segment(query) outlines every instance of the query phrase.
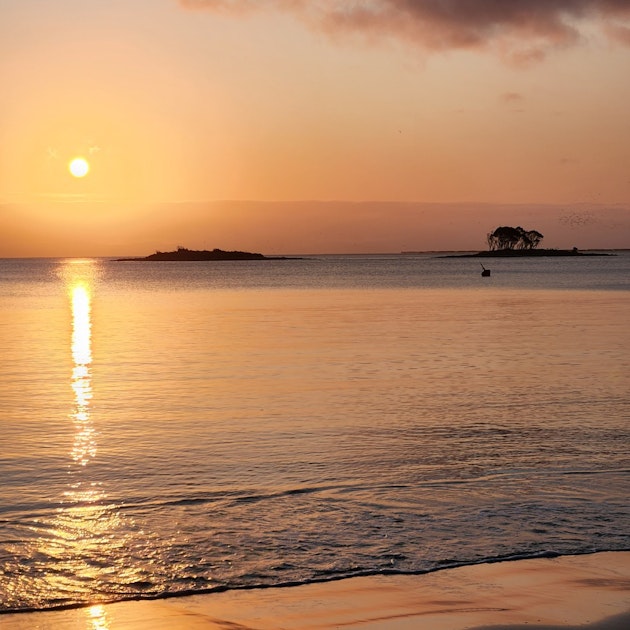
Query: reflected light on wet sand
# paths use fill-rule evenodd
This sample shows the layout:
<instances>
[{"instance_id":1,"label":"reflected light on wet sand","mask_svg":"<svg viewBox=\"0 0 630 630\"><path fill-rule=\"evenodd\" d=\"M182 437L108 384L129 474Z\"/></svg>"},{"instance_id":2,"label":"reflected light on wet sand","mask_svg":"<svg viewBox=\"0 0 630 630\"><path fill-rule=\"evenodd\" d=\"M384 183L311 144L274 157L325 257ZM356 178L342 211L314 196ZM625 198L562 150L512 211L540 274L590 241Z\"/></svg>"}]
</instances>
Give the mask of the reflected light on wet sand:
<instances>
[{"instance_id":1,"label":"reflected light on wet sand","mask_svg":"<svg viewBox=\"0 0 630 630\"><path fill-rule=\"evenodd\" d=\"M91 623L87 630L109 630L110 627L107 618L107 614L103 605L95 605L87 608L88 622Z\"/></svg>"}]
</instances>

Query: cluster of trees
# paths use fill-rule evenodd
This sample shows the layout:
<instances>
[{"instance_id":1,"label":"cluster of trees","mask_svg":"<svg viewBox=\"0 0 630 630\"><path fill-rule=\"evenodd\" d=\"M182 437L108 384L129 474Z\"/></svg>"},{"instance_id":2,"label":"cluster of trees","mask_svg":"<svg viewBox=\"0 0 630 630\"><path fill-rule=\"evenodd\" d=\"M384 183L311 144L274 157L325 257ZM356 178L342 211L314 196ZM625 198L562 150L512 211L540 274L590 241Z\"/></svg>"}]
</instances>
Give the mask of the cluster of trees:
<instances>
[{"instance_id":1,"label":"cluster of trees","mask_svg":"<svg viewBox=\"0 0 630 630\"><path fill-rule=\"evenodd\" d=\"M535 230L526 230L519 226L515 228L507 226L503 226L497 228L492 232L487 235L487 240L490 251L508 249L535 249L543 239L543 235L539 232Z\"/></svg>"}]
</instances>

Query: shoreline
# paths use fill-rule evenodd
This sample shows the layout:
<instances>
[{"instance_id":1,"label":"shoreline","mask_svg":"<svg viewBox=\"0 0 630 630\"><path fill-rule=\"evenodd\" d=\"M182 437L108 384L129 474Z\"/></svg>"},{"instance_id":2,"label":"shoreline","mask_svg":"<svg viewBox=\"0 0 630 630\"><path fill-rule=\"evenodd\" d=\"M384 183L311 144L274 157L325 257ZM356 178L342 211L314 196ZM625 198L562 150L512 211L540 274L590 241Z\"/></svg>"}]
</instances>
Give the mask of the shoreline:
<instances>
[{"instance_id":1,"label":"shoreline","mask_svg":"<svg viewBox=\"0 0 630 630\"><path fill-rule=\"evenodd\" d=\"M424 628L447 630L526 627L530 629L583 627L592 630L613 630L630 627L630 551L608 551L582 555L510 560L448 568L417 575L386 575L362 576L301 585L229 590L154 599L124 601L77 608L3 613L0 617L3 630L50 630L61 627L71 630L146 630L173 630L239 628L243 630L359 628L372 630Z\"/></svg>"}]
</instances>

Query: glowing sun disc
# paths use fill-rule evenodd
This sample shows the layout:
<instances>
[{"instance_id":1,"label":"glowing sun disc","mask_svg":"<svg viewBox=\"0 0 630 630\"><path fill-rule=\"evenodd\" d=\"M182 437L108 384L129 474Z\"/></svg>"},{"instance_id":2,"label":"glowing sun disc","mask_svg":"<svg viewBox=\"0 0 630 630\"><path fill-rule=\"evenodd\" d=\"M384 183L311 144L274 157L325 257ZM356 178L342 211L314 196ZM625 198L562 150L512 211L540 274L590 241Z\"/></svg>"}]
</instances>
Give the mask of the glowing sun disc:
<instances>
[{"instance_id":1,"label":"glowing sun disc","mask_svg":"<svg viewBox=\"0 0 630 630\"><path fill-rule=\"evenodd\" d=\"M80 178L85 176L89 171L89 163L85 159L81 157L77 157L72 160L69 164L69 170L71 174L75 177Z\"/></svg>"}]
</instances>

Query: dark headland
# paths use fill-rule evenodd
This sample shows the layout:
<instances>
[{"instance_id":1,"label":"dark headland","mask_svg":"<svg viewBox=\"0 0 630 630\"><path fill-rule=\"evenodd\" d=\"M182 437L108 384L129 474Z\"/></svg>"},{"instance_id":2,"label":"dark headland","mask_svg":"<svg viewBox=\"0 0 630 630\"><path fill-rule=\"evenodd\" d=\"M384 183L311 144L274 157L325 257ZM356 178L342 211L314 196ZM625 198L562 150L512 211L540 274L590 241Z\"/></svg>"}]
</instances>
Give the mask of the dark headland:
<instances>
[{"instance_id":1,"label":"dark headland","mask_svg":"<svg viewBox=\"0 0 630 630\"><path fill-rule=\"evenodd\" d=\"M146 261L225 261L248 260L287 260L292 259L287 257L271 257L258 253L254 253L239 251L225 251L220 249L206 250L191 250L180 246L177 250L168 252L157 251L153 254L143 257L125 258L117 259L117 261L137 261L141 262Z\"/></svg>"}]
</instances>

